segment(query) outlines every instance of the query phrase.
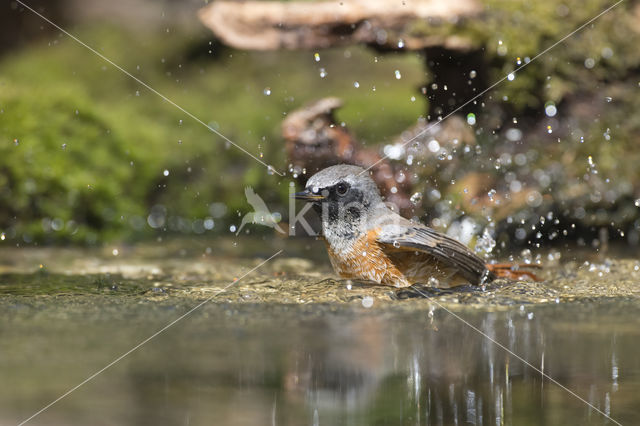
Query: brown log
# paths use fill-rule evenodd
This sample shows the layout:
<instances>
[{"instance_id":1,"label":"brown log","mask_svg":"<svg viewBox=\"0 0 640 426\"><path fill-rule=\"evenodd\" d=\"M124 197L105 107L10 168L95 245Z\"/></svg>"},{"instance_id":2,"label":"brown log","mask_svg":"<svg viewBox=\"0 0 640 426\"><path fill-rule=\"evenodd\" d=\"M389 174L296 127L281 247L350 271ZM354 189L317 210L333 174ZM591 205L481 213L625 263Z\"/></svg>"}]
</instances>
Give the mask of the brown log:
<instances>
[{"instance_id":1,"label":"brown log","mask_svg":"<svg viewBox=\"0 0 640 426\"><path fill-rule=\"evenodd\" d=\"M355 138L347 128L337 123L334 117L334 111L342 106L342 101L337 98L325 98L290 113L282 124L282 131L288 156L293 174L304 184L309 177L318 171L330 166L343 163L359 165L365 168L371 167L372 177L378 184L387 200L397 206L404 213L410 212L413 206L409 201L411 185L408 179L401 177L405 172L401 164L393 164L381 156L377 148L366 148L359 144Z\"/></svg>"},{"instance_id":2,"label":"brown log","mask_svg":"<svg viewBox=\"0 0 640 426\"><path fill-rule=\"evenodd\" d=\"M468 49L472 42L464 37L428 34L429 25L436 27L444 22L455 23L462 18L480 14L482 7L478 0L346 0L342 1L307 2L299 1L286 2L272 1L216 1L199 11L200 20L226 44L235 48L252 50L301 49L324 48L359 43L372 44L382 48L415 50L433 46L441 46L451 49ZM420 34L412 34L411 28L417 24L428 30L421 30ZM402 38L402 47L397 46Z\"/></svg>"}]
</instances>

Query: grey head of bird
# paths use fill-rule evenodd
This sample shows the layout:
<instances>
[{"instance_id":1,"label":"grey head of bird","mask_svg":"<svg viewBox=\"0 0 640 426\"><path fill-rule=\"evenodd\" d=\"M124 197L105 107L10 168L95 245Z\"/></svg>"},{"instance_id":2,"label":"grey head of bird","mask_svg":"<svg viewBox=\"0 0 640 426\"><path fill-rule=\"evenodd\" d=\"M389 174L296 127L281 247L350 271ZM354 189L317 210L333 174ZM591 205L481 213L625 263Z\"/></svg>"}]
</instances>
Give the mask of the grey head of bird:
<instances>
[{"instance_id":1,"label":"grey head of bird","mask_svg":"<svg viewBox=\"0 0 640 426\"><path fill-rule=\"evenodd\" d=\"M339 223L354 225L358 223L362 224L367 223L373 213L386 208L377 186L367 171L358 166L342 164L326 168L315 174L308 181L304 191L295 194L295 198L311 202L315 210L321 215L323 225Z\"/></svg>"}]
</instances>

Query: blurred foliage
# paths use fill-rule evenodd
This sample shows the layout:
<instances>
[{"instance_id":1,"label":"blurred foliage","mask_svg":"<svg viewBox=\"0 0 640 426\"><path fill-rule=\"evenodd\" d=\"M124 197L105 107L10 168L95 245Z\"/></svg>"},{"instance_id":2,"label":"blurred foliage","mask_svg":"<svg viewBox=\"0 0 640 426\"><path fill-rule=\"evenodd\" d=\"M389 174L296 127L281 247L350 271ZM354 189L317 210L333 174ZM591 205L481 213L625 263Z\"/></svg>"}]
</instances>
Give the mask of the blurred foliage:
<instances>
[{"instance_id":1,"label":"blurred foliage","mask_svg":"<svg viewBox=\"0 0 640 426\"><path fill-rule=\"evenodd\" d=\"M213 220L213 231L226 232L249 208L244 197L244 186L249 185L271 206L281 206L288 197L287 180L266 174L266 168L73 41L61 36L47 43L36 45L4 57L0 66L0 231L10 240L95 242L113 238L139 238L152 232L146 217L155 211L157 229L183 233L204 232L203 220ZM372 140L393 136L412 123L424 107L410 98L424 75L418 56L394 55L377 58L363 48L321 51L322 63L317 64L312 53L293 52L257 53L238 52L221 47L200 34L167 35L163 32L133 35L120 28L105 25L77 30L78 37L145 82L265 162L272 162L276 169L286 171L286 158L280 138L280 122L285 113L319 96L350 93L342 115L362 137ZM393 78L396 68L403 72L402 81ZM325 69L326 77L320 78L320 67Z\"/></svg>"},{"instance_id":2,"label":"blurred foliage","mask_svg":"<svg viewBox=\"0 0 640 426\"><path fill-rule=\"evenodd\" d=\"M202 233L204 219L216 224L211 232L227 232L249 208L244 198L244 187L250 184L272 209L286 214L290 179L267 174L265 168L165 101L67 37L58 34L51 39L8 54L0 60L0 229L10 241L68 241L91 243L114 238L136 239L154 234L150 222L160 231ZM485 96L477 109L476 137L482 154L466 153L448 164L433 158L414 168L428 194L429 188L438 188L443 197L425 199L424 207L435 216L449 216L445 204L480 218L498 212L497 220L535 220L552 209L558 218L584 226L640 227L633 200L640 198L639 153L640 117L632 112L639 110L640 22L637 3L624 3L555 47L555 43L611 4L602 0L551 2L487 0L482 17L457 25L433 22L415 25L409 32L460 33L484 54L488 84L521 67L512 81L505 81ZM359 47L318 51L321 60L316 62L313 52L239 52L220 46L203 28L136 30L104 23L72 29L75 35L244 148L282 171L288 169L279 127L285 113L323 96L339 96L347 101L339 116L364 143L389 142L426 111L419 88L430 80L423 55L403 52L379 53ZM540 192L543 202L529 203L524 192L505 212L487 203L472 204L464 191L472 179L488 175L477 188L485 193L494 188L509 201L509 184L516 178L526 189ZM509 127L519 129L524 136L514 141L504 136ZM552 102L558 114L545 117L545 106ZM526 66L526 62L553 45L547 53ZM515 162L518 153L527 156L526 165Z\"/></svg>"},{"instance_id":3,"label":"blurred foliage","mask_svg":"<svg viewBox=\"0 0 640 426\"><path fill-rule=\"evenodd\" d=\"M576 33L567 36L615 3L601 0L550 2L534 2L503 0L486 0L482 19L469 20L458 25L440 23L438 31L445 34L454 31L472 42L473 48L482 51L486 62L478 65L478 73L487 72L486 87L500 80L504 80L484 96L475 110L477 143L481 148L481 154L460 153L447 163L433 158L423 160L424 170L417 169L421 181L432 180L421 187L427 196L434 186L443 195L434 199L425 198L423 205L437 225L447 225L465 216L470 217L482 227L494 220L498 230L506 230L500 237L507 244L533 242L538 243L564 236L574 239L598 237L604 227L611 238L623 238L637 245L640 239L640 173L637 165L640 161L640 117L635 113L640 107L640 7L637 2L622 3ZM431 31L433 27L416 25L412 32Z\"/></svg>"}]
</instances>

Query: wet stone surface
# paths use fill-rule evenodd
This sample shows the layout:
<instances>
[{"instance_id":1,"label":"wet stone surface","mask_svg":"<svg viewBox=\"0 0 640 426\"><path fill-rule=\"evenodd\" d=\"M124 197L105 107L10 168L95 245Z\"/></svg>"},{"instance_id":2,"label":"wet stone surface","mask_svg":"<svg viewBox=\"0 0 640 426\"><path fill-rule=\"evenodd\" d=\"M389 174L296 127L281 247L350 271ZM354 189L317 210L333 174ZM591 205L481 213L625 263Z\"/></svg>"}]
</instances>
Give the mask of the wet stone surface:
<instances>
[{"instance_id":1,"label":"wet stone surface","mask_svg":"<svg viewBox=\"0 0 640 426\"><path fill-rule=\"evenodd\" d=\"M0 295L15 297L33 296L78 297L92 295L125 296L151 300L170 299L201 300L211 298L213 303L264 303L287 304L325 303L353 303L371 306L373 301L380 305L402 309L421 308L433 301L448 305L469 305L486 309L523 304L556 304L574 301L585 301L619 297L640 299L640 261L634 259L614 258L583 253L564 263L555 261L536 271L542 282L499 279L481 288L470 286L453 289L439 289L424 285L400 289L337 278L328 264L322 243L314 241L304 250L289 246L277 257L235 283L241 277L273 253L250 253L234 257L234 246L223 247L214 255L209 248L190 247L182 242L141 245L116 249L97 249L93 250L41 248L23 249L3 249L0 267Z\"/></svg>"},{"instance_id":2,"label":"wet stone surface","mask_svg":"<svg viewBox=\"0 0 640 426\"><path fill-rule=\"evenodd\" d=\"M263 244L245 244L241 249L223 241L210 250L205 242L177 242L96 249L2 249L0 253L0 376L5 384L0 390L0 423L15 425L169 324L173 325L33 420L29 424L205 425L210 424L400 424L490 424L613 424L610 418L622 424L639 424L640 366L637 343L640 336L640 262L612 256L562 254L567 261L545 265L540 274L544 281L497 281L481 289L471 287L449 290L421 287L398 289L336 279L330 269L322 243L275 241L265 249ZM283 247L284 253L243 279L228 285ZM541 371L581 397L582 401L541 375Z\"/></svg>"}]
</instances>

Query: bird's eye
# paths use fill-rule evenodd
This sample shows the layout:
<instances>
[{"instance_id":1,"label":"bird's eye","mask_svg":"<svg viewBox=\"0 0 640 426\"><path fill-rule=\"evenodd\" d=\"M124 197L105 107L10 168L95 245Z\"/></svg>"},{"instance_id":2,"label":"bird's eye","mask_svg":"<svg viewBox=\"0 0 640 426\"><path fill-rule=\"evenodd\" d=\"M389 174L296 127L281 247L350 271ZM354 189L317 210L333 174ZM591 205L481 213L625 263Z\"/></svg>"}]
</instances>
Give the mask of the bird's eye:
<instances>
[{"instance_id":1,"label":"bird's eye","mask_svg":"<svg viewBox=\"0 0 640 426\"><path fill-rule=\"evenodd\" d=\"M349 185L348 184L344 182L341 182L336 185L336 193L341 196L343 196L347 193L349 189Z\"/></svg>"}]
</instances>

